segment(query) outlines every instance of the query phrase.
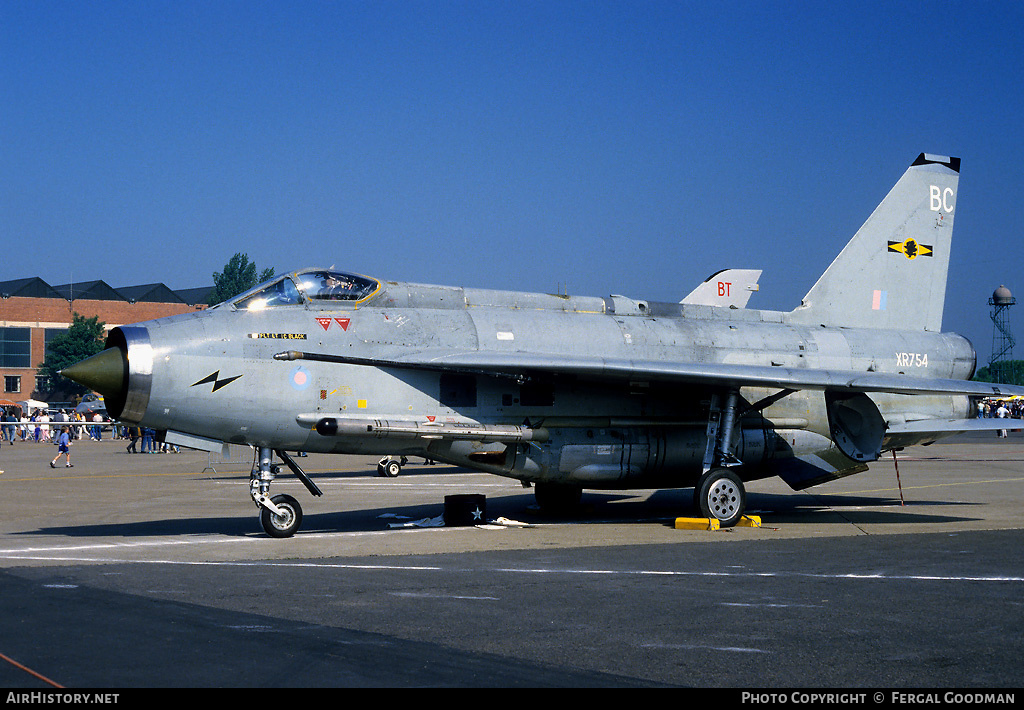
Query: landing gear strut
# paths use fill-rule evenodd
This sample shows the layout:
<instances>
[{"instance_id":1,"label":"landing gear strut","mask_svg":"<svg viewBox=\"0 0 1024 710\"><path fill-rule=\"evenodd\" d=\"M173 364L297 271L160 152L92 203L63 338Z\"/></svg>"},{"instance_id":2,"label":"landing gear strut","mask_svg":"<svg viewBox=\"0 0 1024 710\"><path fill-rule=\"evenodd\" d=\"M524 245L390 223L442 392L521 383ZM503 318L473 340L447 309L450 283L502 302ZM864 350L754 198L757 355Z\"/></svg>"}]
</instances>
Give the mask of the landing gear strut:
<instances>
[{"instance_id":1,"label":"landing gear strut","mask_svg":"<svg viewBox=\"0 0 1024 710\"><path fill-rule=\"evenodd\" d=\"M746 414L762 411L776 402L792 394L796 390L782 389L740 409L741 398L737 389L730 389L722 393L712 393L706 434L707 441L702 468L702 473L694 490L694 504L704 516L718 519L721 527L729 527L738 523L745 509L745 492L742 478L731 468L742 463L733 451L734 432Z\"/></svg>"},{"instance_id":2,"label":"landing gear strut","mask_svg":"<svg viewBox=\"0 0 1024 710\"><path fill-rule=\"evenodd\" d=\"M322 493L286 452L281 450L273 451L268 447L258 447L257 452L257 459L251 472L250 481L250 494L259 511L260 522L265 532L272 537L281 538L291 537L300 527L303 515L301 507L296 499L286 494L279 494L270 499L269 494L270 484L280 472L281 466L272 463L272 454L276 453L290 470L299 478L312 495L321 497Z\"/></svg>"},{"instance_id":3,"label":"landing gear strut","mask_svg":"<svg viewBox=\"0 0 1024 710\"><path fill-rule=\"evenodd\" d=\"M740 464L739 460L733 453L732 443L734 430L741 416L738 411L739 394L737 390L729 390L725 395L724 405L719 394L712 394L707 430L707 443L701 475L694 489L694 503L704 517L718 519L721 527L733 527L741 518L745 508L745 492L742 480L739 475L728 467Z\"/></svg>"}]
</instances>

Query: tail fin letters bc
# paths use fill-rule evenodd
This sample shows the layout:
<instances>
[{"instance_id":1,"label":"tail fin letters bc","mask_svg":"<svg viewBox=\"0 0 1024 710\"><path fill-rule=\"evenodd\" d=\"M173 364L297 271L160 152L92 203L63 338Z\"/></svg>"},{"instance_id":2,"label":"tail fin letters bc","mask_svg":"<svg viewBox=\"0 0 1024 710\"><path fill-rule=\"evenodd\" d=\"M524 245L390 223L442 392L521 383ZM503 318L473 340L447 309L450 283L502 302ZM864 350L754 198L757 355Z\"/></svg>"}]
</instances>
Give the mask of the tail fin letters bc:
<instances>
[{"instance_id":1,"label":"tail fin letters bc","mask_svg":"<svg viewBox=\"0 0 1024 710\"><path fill-rule=\"evenodd\" d=\"M960 159L921 153L803 299L802 304L789 315L793 322L839 326L941 331Z\"/></svg>"}]
</instances>

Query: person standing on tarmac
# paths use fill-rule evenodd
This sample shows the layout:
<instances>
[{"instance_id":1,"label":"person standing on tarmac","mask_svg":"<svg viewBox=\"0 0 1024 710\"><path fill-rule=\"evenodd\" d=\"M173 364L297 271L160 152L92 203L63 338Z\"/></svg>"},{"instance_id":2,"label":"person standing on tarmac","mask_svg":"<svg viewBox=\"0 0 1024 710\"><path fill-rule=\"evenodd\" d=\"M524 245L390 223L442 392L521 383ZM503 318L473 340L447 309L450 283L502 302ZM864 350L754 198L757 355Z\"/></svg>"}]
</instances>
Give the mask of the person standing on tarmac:
<instances>
[{"instance_id":1,"label":"person standing on tarmac","mask_svg":"<svg viewBox=\"0 0 1024 710\"><path fill-rule=\"evenodd\" d=\"M1009 417L1009 411L1003 402L999 400L995 416L998 418L1005 418ZM1007 438L1007 429L1000 429L997 435L1001 438Z\"/></svg>"},{"instance_id":2,"label":"person standing on tarmac","mask_svg":"<svg viewBox=\"0 0 1024 710\"><path fill-rule=\"evenodd\" d=\"M126 447L127 453L137 453L136 445L141 435L139 428L134 426L127 429L127 434L130 439L130 444Z\"/></svg>"},{"instance_id":3,"label":"person standing on tarmac","mask_svg":"<svg viewBox=\"0 0 1024 710\"><path fill-rule=\"evenodd\" d=\"M62 426L60 434L58 438L58 451L57 455L50 463L50 468L56 468L56 463L62 454L66 457L66 467L74 467L70 462L70 454L69 450L70 444L70 437L67 426Z\"/></svg>"}]
</instances>

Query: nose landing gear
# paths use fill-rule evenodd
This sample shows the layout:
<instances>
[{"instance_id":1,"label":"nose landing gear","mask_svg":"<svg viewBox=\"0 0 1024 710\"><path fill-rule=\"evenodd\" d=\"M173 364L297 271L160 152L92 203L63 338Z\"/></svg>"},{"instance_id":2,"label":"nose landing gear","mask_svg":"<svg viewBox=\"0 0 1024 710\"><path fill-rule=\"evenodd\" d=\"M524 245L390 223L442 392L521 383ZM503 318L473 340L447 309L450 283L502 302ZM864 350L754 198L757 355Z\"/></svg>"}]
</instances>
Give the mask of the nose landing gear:
<instances>
[{"instance_id":1,"label":"nose landing gear","mask_svg":"<svg viewBox=\"0 0 1024 710\"><path fill-rule=\"evenodd\" d=\"M377 475L383 477L396 477L401 473L402 467L406 465L407 461L406 457L402 456L397 459L391 456L385 456L377 463Z\"/></svg>"},{"instance_id":2,"label":"nose landing gear","mask_svg":"<svg viewBox=\"0 0 1024 710\"><path fill-rule=\"evenodd\" d=\"M308 477L287 453L281 450L273 451L267 447L259 447L256 461L251 472L250 483L250 494L259 511L260 522L265 532L272 537L279 538L291 537L301 526L303 515L301 506L295 498L284 493L269 497L269 486L280 471L280 466L272 463L272 453L276 453L290 470L299 478L312 495L321 496L322 492Z\"/></svg>"}]
</instances>

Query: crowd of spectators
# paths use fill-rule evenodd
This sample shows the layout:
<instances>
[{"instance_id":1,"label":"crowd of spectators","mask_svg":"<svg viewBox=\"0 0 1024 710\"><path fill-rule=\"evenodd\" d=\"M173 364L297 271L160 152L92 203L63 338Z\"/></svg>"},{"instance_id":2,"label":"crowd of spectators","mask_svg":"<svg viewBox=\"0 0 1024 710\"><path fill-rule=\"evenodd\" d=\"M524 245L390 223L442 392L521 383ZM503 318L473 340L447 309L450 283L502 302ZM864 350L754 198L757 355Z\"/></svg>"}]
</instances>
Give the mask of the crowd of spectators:
<instances>
[{"instance_id":1,"label":"crowd of spectators","mask_svg":"<svg viewBox=\"0 0 1024 710\"><path fill-rule=\"evenodd\" d=\"M1020 399L999 400L991 399L982 399L977 402L976 414L978 418L1024 418L1024 400Z\"/></svg>"},{"instance_id":2,"label":"crowd of spectators","mask_svg":"<svg viewBox=\"0 0 1024 710\"><path fill-rule=\"evenodd\" d=\"M5 442L12 446L15 442L46 443L51 442L55 444L62 426L69 426L71 439L100 441L107 437L130 442L126 448L129 453L155 453L178 452L178 448L156 441L156 433L153 429L128 426L108 419L99 413L88 414L62 409L50 410L36 409L27 415L9 407L0 413L0 446Z\"/></svg>"}]
</instances>

